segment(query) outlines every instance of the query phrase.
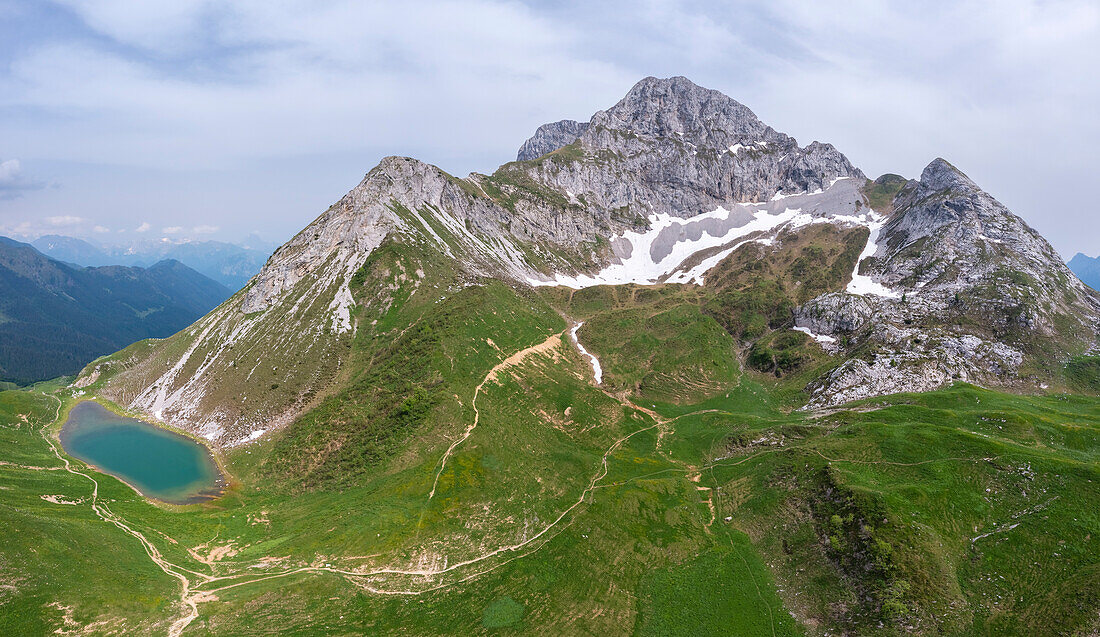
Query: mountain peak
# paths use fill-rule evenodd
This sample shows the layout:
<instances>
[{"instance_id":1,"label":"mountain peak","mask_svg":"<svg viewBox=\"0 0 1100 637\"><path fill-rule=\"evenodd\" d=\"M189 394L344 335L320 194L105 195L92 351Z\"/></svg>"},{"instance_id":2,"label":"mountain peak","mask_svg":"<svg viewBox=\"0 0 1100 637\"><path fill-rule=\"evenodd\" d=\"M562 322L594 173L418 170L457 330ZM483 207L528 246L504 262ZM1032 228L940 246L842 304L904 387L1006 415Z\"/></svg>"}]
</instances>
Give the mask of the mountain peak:
<instances>
[{"instance_id":1,"label":"mountain peak","mask_svg":"<svg viewBox=\"0 0 1100 637\"><path fill-rule=\"evenodd\" d=\"M590 124L586 122L579 122L572 120L561 120L556 122L544 124L538 128L533 136L524 142L517 155L517 161L529 161L570 144L581 136Z\"/></svg>"},{"instance_id":2,"label":"mountain peak","mask_svg":"<svg viewBox=\"0 0 1100 637\"><path fill-rule=\"evenodd\" d=\"M606 110L597 112L588 123L566 120L541 125L521 147L517 155L519 161L532 160L593 134L589 129L606 129L648 139L670 139L721 152L732 146L742 147L785 146L794 143L793 139L775 131L764 123L747 107L719 91L702 87L685 77L658 78L650 76L638 81L617 104Z\"/></svg>"},{"instance_id":3,"label":"mountain peak","mask_svg":"<svg viewBox=\"0 0 1100 637\"><path fill-rule=\"evenodd\" d=\"M975 190L978 186L965 174L945 159L941 158L936 158L926 166L921 175L920 181L923 186L936 190L942 190L954 187L962 187Z\"/></svg>"},{"instance_id":4,"label":"mountain peak","mask_svg":"<svg viewBox=\"0 0 1100 637\"><path fill-rule=\"evenodd\" d=\"M656 137L678 136L697 144L723 148L736 141L766 141L777 134L758 119L750 109L719 91L702 87L681 76L663 79L649 76L635 84L623 99L610 109L598 113L593 117L591 125L629 131L638 134Z\"/></svg>"}]
</instances>

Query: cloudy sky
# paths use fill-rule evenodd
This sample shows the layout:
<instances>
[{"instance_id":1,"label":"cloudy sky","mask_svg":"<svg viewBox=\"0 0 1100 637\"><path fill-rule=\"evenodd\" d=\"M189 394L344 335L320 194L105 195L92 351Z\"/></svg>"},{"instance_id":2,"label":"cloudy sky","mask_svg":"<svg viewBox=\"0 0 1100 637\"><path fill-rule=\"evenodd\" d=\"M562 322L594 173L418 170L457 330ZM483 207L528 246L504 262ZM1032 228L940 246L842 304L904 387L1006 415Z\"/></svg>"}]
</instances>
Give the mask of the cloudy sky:
<instances>
[{"instance_id":1,"label":"cloudy sky","mask_svg":"<svg viewBox=\"0 0 1100 637\"><path fill-rule=\"evenodd\" d=\"M343 194L385 154L413 155L456 174L491 171L510 158L538 124L564 118L583 119L615 103L640 77L682 75L741 100L769 124L806 144L816 139L833 143L870 176L892 171L914 178L933 157L945 156L1049 238L1064 255L1100 253L1100 210L1093 196L1100 143L1100 4L1094 0L1055 2L846 2L842 9L793 0L750 2L494 2L482 0L395 3L330 0L151 1L91 0L64 2L0 0L0 235L58 233L117 241L138 237L237 239L255 231L268 240L283 241Z\"/></svg>"}]
</instances>

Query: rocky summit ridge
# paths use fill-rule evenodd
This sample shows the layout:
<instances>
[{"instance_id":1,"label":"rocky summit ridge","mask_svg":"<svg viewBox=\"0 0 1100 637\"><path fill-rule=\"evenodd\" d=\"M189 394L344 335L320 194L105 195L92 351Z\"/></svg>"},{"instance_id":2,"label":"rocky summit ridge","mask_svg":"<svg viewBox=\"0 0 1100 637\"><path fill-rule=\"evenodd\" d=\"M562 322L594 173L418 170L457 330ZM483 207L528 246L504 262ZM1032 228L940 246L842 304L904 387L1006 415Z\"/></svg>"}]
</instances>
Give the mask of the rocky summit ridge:
<instances>
[{"instance_id":1,"label":"rocky summit ridge","mask_svg":"<svg viewBox=\"0 0 1100 637\"><path fill-rule=\"evenodd\" d=\"M742 251L751 248L765 261L823 225L862 233L862 248L836 285L798 303L771 327L806 332L832 357L833 366L806 385L807 405L819 407L896 391L933 388L958 379L1001 385L1034 387L1048 382L1062 358L1095 345L1100 303L1097 294L1079 282L1042 237L944 159L932 161L917 181L885 177L872 182L832 145L815 141L806 146L764 124L744 104L682 78L651 78L642 79L617 104L582 123L566 120L540 126L511 162L489 175L475 173L461 179L415 159L388 156L348 193L275 253L251 283L212 313L171 339L138 345L88 367L77 383L100 383L107 397L227 446L247 442L303 412L339 382L358 326L381 319L365 297L385 287L356 278L380 247L394 242L430 251L466 285L497 278L519 287L678 283L705 286ZM259 372L273 367L271 390L239 398ZM418 268L399 276L425 279Z\"/></svg>"}]
</instances>

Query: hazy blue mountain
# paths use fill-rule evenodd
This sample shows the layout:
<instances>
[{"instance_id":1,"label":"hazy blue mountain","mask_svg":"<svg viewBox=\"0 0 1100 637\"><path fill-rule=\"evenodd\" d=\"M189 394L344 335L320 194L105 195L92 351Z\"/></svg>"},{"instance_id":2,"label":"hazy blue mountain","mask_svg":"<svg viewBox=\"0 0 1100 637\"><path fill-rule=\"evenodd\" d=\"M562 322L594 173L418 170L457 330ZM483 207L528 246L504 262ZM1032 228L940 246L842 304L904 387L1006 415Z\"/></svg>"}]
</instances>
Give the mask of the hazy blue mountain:
<instances>
[{"instance_id":1,"label":"hazy blue mountain","mask_svg":"<svg viewBox=\"0 0 1100 637\"><path fill-rule=\"evenodd\" d=\"M168 336L185 327L231 295L228 288L175 260L163 260L147 268L128 266L77 267L46 257L31 245L0 237L0 380L24 383L76 372L90 360L144 338Z\"/></svg>"},{"instance_id":2,"label":"hazy blue mountain","mask_svg":"<svg viewBox=\"0 0 1100 637\"><path fill-rule=\"evenodd\" d=\"M174 259L233 290L243 287L248 281L264 264L274 247L251 234L243 246L219 241L200 241L181 243L146 240L118 246L98 246L81 239L56 235L45 235L31 242L34 247L50 258L81 266L125 265L146 267L164 259Z\"/></svg>"},{"instance_id":3,"label":"hazy blue mountain","mask_svg":"<svg viewBox=\"0 0 1100 637\"><path fill-rule=\"evenodd\" d=\"M259 250L246 248L233 244L215 241L203 241L172 245L160 257L178 260L235 291L243 287L263 266L270 254L270 250Z\"/></svg>"},{"instance_id":4,"label":"hazy blue mountain","mask_svg":"<svg viewBox=\"0 0 1100 637\"><path fill-rule=\"evenodd\" d=\"M1100 256L1096 257L1089 257L1082 253L1077 253L1068 263L1069 268L1085 283L1094 289L1100 290Z\"/></svg>"},{"instance_id":5,"label":"hazy blue mountain","mask_svg":"<svg viewBox=\"0 0 1100 637\"><path fill-rule=\"evenodd\" d=\"M124 264L111 256L104 250L84 240L78 238L59 235L44 235L30 242L30 244L43 254L57 260L81 266L100 266Z\"/></svg>"}]
</instances>

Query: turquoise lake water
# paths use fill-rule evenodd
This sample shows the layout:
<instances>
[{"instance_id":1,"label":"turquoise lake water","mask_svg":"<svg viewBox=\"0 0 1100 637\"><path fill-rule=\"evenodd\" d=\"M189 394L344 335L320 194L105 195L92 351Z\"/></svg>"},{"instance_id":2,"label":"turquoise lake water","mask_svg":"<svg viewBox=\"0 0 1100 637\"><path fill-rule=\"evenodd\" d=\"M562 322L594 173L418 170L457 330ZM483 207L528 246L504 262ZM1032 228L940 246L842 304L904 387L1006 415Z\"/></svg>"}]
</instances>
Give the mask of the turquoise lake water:
<instances>
[{"instance_id":1,"label":"turquoise lake water","mask_svg":"<svg viewBox=\"0 0 1100 637\"><path fill-rule=\"evenodd\" d=\"M93 401L85 401L74 406L60 433L60 441L68 454L94 466L100 471L122 479L146 496L170 503L185 504L207 500L220 494L224 481L214 460L206 447L182 435L162 429L136 419L118 416Z\"/></svg>"}]
</instances>

